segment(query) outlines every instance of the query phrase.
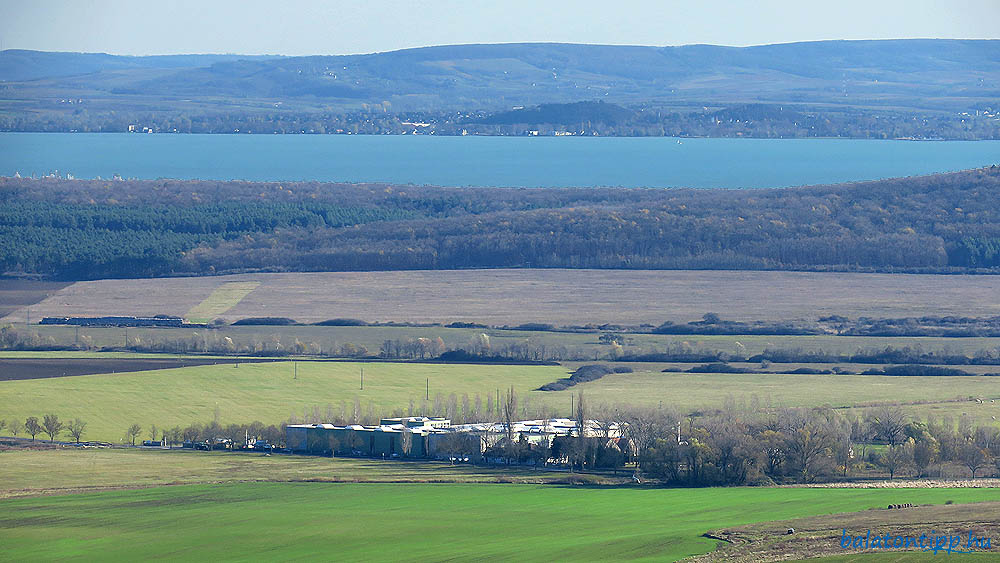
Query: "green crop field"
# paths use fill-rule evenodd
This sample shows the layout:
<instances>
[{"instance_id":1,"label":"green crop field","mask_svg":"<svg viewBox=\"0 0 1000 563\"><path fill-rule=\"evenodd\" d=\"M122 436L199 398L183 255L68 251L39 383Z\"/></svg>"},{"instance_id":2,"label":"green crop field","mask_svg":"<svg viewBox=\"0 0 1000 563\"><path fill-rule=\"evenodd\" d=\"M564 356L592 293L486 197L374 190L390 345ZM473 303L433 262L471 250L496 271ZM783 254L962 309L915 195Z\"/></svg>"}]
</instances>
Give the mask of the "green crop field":
<instances>
[{"instance_id":1,"label":"green crop field","mask_svg":"<svg viewBox=\"0 0 1000 563\"><path fill-rule=\"evenodd\" d=\"M217 416L222 424L252 422L278 423L291 417L308 418L315 413L324 420L352 412L357 400L364 414L371 407L377 416L409 411L411 399L416 412L429 413L436 403L444 409L453 393L460 406L465 394L473 404L478 393L484 409L488 397L513 386L520 396L521 416L530 417L542 413L568 416L573 395L582 390L593 407L612 407L618 405L672 406L684 412L719 407L728 401L774 407L823 406L858 408L881 402L922 403L905 407L921 418L932 411L956 417L965 412L984 422L1000 415L1000 391L1000 378L985 376L939 377L903 377L832 375L728 374L687 374L650 371L611 375L558 392L535 391L540 385L567 376L567 368L559 366L526 366L286 361L271 363L206 365L138 372L0 382L0 419L22 419L54 412L64 420L80 417L89 424L84 438L118 442L130 424L164 427L210 421ZM366 373L364 390L360 389L361 369ZM968 397L985 398L981 405ZM429 401L423 401L429 381Z\"/></svg>"},{"instance_id":2,"label":"green crop field","mask_svg":"<svg viewBox=\"0 0 1000 563\"><path fill-rule=\"evenodd\" d=\"M739 488L697 490L557 487L533 485L257 483L185 486L0 500L0 528L4 532L2 560L14 561L67 559L142 560L157 558L210 560L327 559L346 561L417 560L607 560L640 559L673 560L713 549L715 542L700 535L710 529L754 522L871 509L904 499L921 504L965 503L1000 499L998 489L819 490L811 489Z\"/></svg>"}]
</instances>

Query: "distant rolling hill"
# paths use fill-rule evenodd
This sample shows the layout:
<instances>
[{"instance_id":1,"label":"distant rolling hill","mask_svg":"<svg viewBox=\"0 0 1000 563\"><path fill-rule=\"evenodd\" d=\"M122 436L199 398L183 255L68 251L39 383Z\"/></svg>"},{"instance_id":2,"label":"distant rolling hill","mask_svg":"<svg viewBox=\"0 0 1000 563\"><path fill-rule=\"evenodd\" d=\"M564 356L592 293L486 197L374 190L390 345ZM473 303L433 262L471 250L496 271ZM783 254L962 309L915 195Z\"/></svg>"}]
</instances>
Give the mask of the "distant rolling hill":
<instances>
[{"instance_id":1,"label":"distant rolling hill","mask_svg":"<svg viewBox=\"0 0 1000 563\"><path fill-rule=\"evenodd\" d=\"M142 69L177 69L208 66L217 62L252 59L256 60L273 59L275 56L261 56L202 54L149 56L126 56L95 53L48 52L25 50L5 50L0 53L0 82L30 81L39 79L75 76L101 72Z\"/></svg>"},{"instance_id":2,"label":"distant rolling hill","mask_svg":"<svg viewBox=\"0 0 1000 563\"><path fill-rule=\"evenodd\" d=\"M884 40L880 41L828 41L770 45L739 48L707 45L660 47L537 43L439 46L363 55L267 58L217 55L127 57L93 54L4 51L0 54L0 109L11 111L29 101L44 107L45 101L68 96L92 100L92 108L138 105L168 109L179 103L209 103L230 107L272 107L279 102L287 107L342 109L375 103L390 111L454 109L500 111L518 106L598 100L619 104L651 103L674 107L721 106L750 103L790 103L823 106L885 107L927 111L961 111L1000 99L1000 40Z\"/></svg>"}]
</instances>

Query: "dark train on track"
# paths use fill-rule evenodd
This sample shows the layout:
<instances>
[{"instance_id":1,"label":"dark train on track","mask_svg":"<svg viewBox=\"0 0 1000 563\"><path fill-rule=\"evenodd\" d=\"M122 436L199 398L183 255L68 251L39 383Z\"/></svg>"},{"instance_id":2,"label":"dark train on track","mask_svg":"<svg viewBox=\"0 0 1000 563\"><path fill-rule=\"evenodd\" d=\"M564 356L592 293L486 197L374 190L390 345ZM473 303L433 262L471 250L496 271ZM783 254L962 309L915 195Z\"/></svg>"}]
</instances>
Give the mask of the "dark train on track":
<instances>
[{"instance_id":1,"label":"dark train on track","mask_svg":"<svg viewBox=\"0 0 1000 563\"><path fill-rule=\"evenodd\" d=\"M142 317L126 316L106 316L102 317L44 317L39 324L49 325L96 326L111 327L179 327L186 326L182 318L169 316Z\"/></svg>"}]
</instances>

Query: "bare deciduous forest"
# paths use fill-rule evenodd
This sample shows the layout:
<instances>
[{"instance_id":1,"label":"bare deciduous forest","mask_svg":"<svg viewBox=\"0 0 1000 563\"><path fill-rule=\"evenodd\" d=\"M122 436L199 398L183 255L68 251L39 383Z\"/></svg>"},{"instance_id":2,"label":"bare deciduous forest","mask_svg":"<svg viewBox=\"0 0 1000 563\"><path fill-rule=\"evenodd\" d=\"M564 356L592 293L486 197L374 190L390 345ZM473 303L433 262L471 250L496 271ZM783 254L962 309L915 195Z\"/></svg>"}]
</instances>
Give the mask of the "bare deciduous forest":
<instances>
[{"instance_id":1,"label":"bare deciduous forest","mask_svg":"<svg viewBox=\"0 0 1000 563\"><path fill-rule=\"evenodd\" d=\"M749 269L953 273L995 271L1000 265L1000 168L995 166L962 172L839 185L769 190L739 190L546 188L542 189L450 188L404 185L145 180L120 181L0 178L0 241L0 266L4 271L37 274L60 279L163 276L255 271L341 271L484 268Z\"/></svg>"}]
</instances>

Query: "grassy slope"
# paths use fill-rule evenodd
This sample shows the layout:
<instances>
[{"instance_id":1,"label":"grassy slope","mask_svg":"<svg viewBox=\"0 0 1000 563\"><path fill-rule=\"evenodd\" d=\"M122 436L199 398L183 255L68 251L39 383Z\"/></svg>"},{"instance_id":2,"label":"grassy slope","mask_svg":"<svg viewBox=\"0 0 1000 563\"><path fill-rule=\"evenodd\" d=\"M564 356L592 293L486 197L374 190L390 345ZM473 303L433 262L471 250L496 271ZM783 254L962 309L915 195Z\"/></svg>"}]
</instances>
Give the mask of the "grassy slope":
<instances>
[{"instance_id":1,"label":"grassy slope","mask_svg":"<svg viewBox=\"0 0 1000 563\"><path fill-rule=\"evenodd\" d=\"M338 413L342 403L349 413L357 396L364 411L372 401L378 413L386 414L393 408L406 409L411 398L420 406L425 390L425 381L429 378L431 402L437 394L481 394L485 405L486 395L513 385L520 395L568 373L562 367L491 366L370 363L316 363L298 362L298 377L294 380L292 361L267 364L213 365L125 374L80 376L54 379L0 382L0 418L12 419L54 413L66 420L78 417L88 422L85 438L118 442L131 423L164 427L212 421L217 406L221 423L261 421L274 424L316 406L325 417L328 404ZM365 373L365 390L359 390L360 370L363 366Z\"/></svg>"},{"instance_id":2,"label":"grassy slope","mask_svg":"<svg viewBox=\"0 0 1000 563\"><path fill-rule=\"evenodd\" d=\"M673 559L710 550L715 543L699 535L711 527L818 514L863 510L898 500L901 491L882 491L738 488L685 490L591 489L523 485L291 484L254 484L189 486L0 501L0 529L4 530L5 547L0 560L43 560L72 557L108 560L142 560L155 557L213 560L256 559L419 560L480 559L583 560L608 559ZM923 489L904 492L908 500L919 503L967 502L1000 499L1000 490Z\"/></svg>"},{"instance_id":3,"label":"grassy slope","mask_svg":"<svg viewBox=\"0 0 1000 563\"><path fill-rule=\"evenodd\" d=\"M317 407L324 418L330 405L333 415L352 411L355 398L360 399L363 412L373 403L377 413L389 414L393 409L407 410L411 398L421 411L426 379L430 380L431 405L439 392L446 399L453 392L461 405L462 394L480 394L485 407L486 397L513 384L530 415L543 404L551 412L567 415L572 396L582 389L592 406L626 404L675 406L683 412L708 407L719 407L730 398L750 404L754 396L764 406L856 406L882 401L949 401L961 397L963 401L909 407L912 412L924 417L929 411L956 416L966 412L985 422L1000 414L997 403L977 404L966 399L970 396L1000 398L1000 379L993 377L898 377L797 375L664 374L655 371L613 375L560 392L531 391L541 385L567 375L566 368L555 366L494 366L378 363L298 362L298 379L294 379L292 362L260 364L212 365L133 373L0 382L0 418L15 419L54 413L67 420L78 417L89 422L85 438L118 441L131 423L164 427L211 421L217 406L221 423L260 421L273 424ZM360 368L365 369L365 390L359 390Z\"/></svg>"}]
</instances>

